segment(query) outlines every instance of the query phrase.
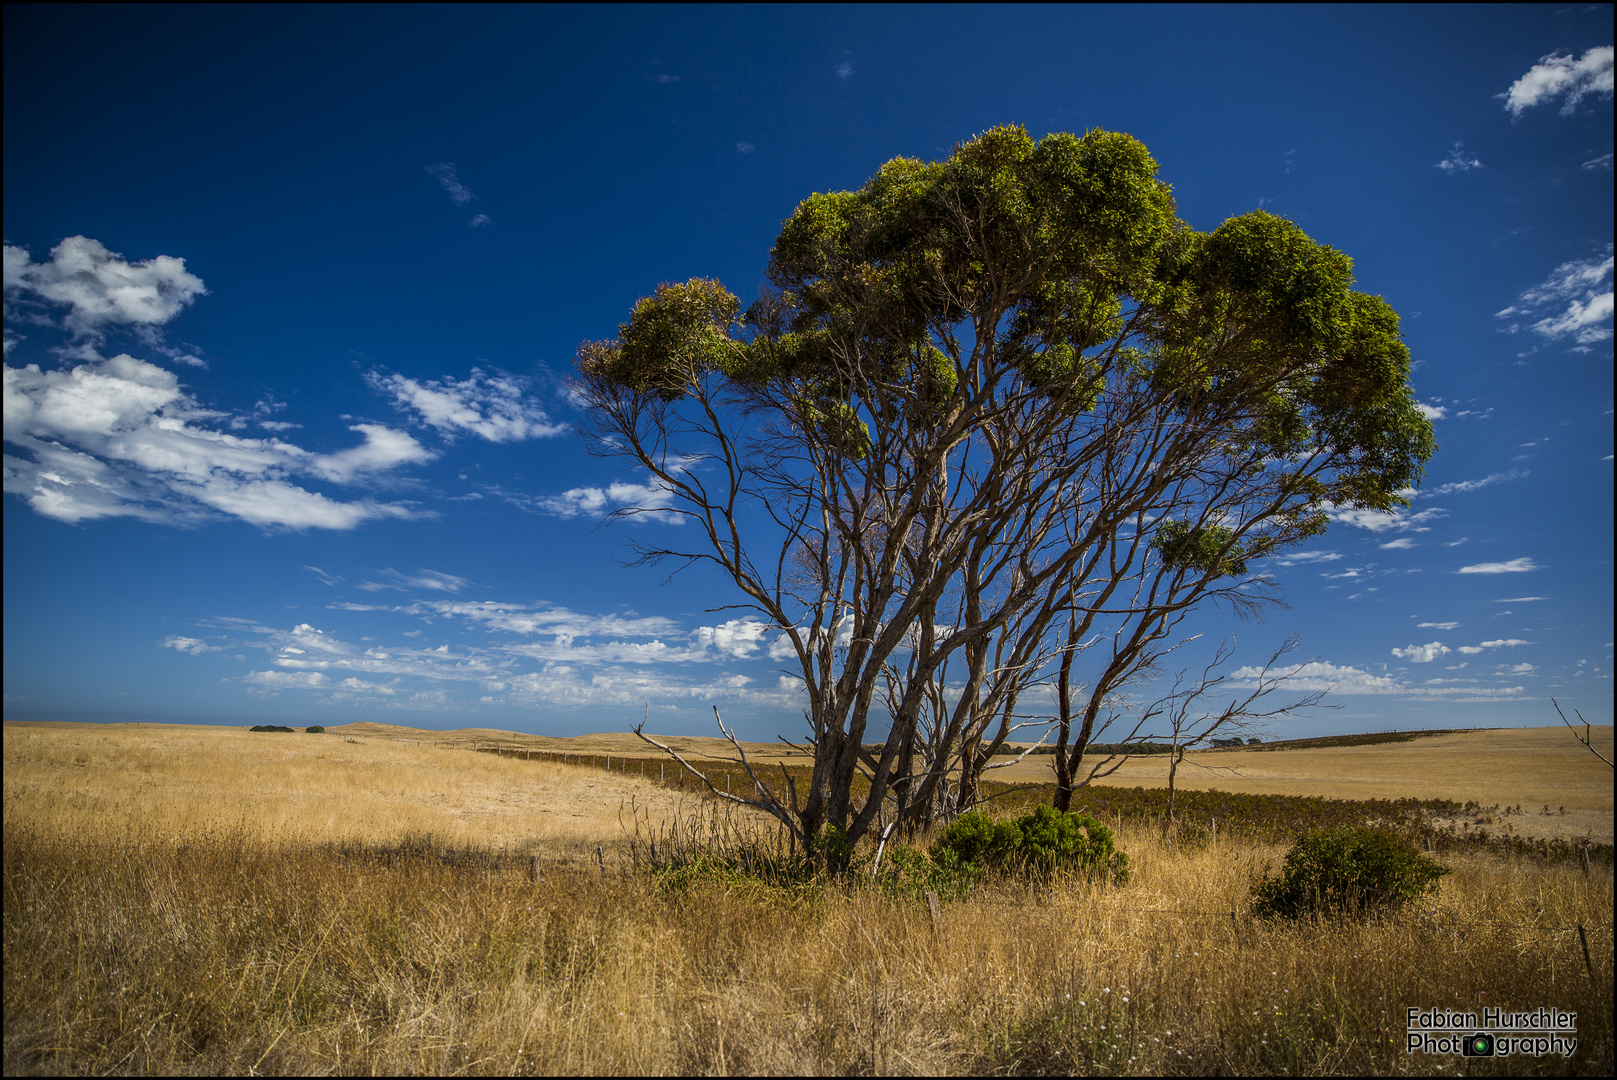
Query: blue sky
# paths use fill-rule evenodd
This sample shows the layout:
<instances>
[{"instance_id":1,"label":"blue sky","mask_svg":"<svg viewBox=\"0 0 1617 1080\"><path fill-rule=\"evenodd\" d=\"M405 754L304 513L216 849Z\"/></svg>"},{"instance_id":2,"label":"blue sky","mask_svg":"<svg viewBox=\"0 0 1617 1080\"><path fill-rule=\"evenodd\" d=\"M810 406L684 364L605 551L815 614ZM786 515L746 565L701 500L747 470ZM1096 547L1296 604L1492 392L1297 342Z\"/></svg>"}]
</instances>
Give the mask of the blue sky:
<instances>
[{"instance_id":1,"label":"blue sky","mask_svg":"<svg viewBox=\"0 0 1617 1080\"><path fill-rule=\"evenodd\" d=\"M711 734L711 705L755 739L798 734L801 712L762 629L719 607L736 597L716 575L626 567L634 533L679 527L657 520L600 525L609 509L647 496L644 477L584 452L565 384L579 342L612 336L636 299L663 282L708 275L752 297L780 223L808 193L856 187L894 155L934 158L993 124L1022 123L1034 135L1105 127L1141 138L1197 229L1262 206L1355 258L1357 285L1398 309L1440 447L1408 512L1338 515L1327 535L1269 566L1290 604L1256 625L1199 619L1207 642L1235 634L1238 665L1260 663L1287 634L1300 634L1298 689L1330 688L1335 710L1277 725L1273 734L1554 723L1551 695L1596 723L1612 720L1612 8L1448 5L1436 7L549 8L8 7L5 17L5 706L7 714L497 727L552 735L622 729L649 705L660 729Z\"/></svg>"}]
</instances>

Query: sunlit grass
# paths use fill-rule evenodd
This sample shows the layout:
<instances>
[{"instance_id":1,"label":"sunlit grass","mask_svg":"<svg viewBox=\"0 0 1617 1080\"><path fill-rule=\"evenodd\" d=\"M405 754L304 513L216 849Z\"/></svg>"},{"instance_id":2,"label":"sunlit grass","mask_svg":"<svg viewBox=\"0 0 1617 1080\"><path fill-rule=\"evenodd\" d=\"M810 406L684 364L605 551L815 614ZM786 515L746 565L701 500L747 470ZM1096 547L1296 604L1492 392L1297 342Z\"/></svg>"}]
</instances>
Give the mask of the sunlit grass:
<instances>
[{"instance_id":1,"label":"sunlit grass","mask_svg":"<svg viewBox=\"0 0 1617 1080\"><path fill-rule=\"evenodd\" d=\"M719 1073L980 1072L1269 1073L1611 1072L1612 872L1459 852L1438 896L1382 921L1266 924L1245 915L1250 882L1278 865L1284 846L1242 839L1168 846L1156 829L1125 822L1119 839L1132 858L1130 883L988 881L934 919L926 902L886 895L858 874L806 890L732 879L665 884L630 863L614 807L557 822L552 800L633 800L673 819L677 795L627 777L423 747L316 746L316 736L274 735L279 744L226 741L210 765L204 748L152 758L18 748L6 729L4 904L5 1067L7 1072ZM1404 1055L1404 1007L1474 1009L1492 1005L1578 1012L1578 1056L1481 1064ZM546 827L542 880L531 880L528 841ZM1577 925L1588 933L1593 971L1585 968Z\"/></svg>"}]
</instances>

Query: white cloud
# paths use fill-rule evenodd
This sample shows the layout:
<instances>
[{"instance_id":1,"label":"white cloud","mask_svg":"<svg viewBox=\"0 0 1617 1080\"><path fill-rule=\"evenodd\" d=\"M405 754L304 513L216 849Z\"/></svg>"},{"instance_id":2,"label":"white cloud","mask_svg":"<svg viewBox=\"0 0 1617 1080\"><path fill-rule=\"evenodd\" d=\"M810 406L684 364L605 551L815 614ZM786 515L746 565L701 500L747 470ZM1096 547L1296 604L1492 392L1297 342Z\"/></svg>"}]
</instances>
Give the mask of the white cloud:
<instances>
[{"instance_id":1,"label":"white cloud","mask_svg":"<svg viewBox=\"0 0 1617 1080\"><path fill-rule=\"evenodd\" d=\"M1524 662L1501 669L1506 673L1519 675L1526 674L1531 674L1537 671L1537 667L1531 663Z\"/></svg>"},{"instance_id":2,"label":"white cloud","mask_svg":"<svg viewBox=\"0 0 1617 1080\"><path fill-rule=\"evenodd\" d=\"M330 681L326 675L316 672L287 672L267 670L263 671L251 672L245 677L245 681L274 689L293 688L315 688L324 686Z\"/></svg>"},{"instance_id":3,"label":"white cloud","mask_svg":"<svg viewBox=\"0 0 1617 1080\"><path fill-rule=\"evenodd\" d=\"M1434 642L1423 645L1412 645L1402 649L1394 647L1391 651L1392 655L1413 663L1427 663L1432 662L1454 651L1440 642Z\"/></svg>"},{"instance_id":4,"label":"white cloud","mask_svg":"<svg viewBox=\"0 0 1617 1080\"><path fill-rule=\"evenodd\" d=\"M1497 639L1499 640L1485 641L1480 644L1485 648L1513 647L1532 644L1532 642L1521 639Z\"/></svg>"},{"instance_id":5,"label":"white cloud","mask_svg":"<svg viewBox=\"0 0 1617 1080\"><path fill-rule=\"evenodd\" d=\"M700 649L712 649L724 656L743 658L749 657L756 653L763 638L769 629L768 624L757 620L734 619L715 627L701 627L692 633L693 643Z\"/></svg>"},{"instance_id":6,"label":"white cloud","mask_svg":"<svg viewBox=\"0 0 1617 1080\"><path fill-rule=\"evenodd\" d=\"M506 375L489 375L474 367L468 379L459 381L452 379L418 381L396 374L367 373L366 380L374 388L390 395L399 408L414 411L422 422L435 428L448 440L465 432L499 443L553 436L566 431L565 425L552 423L542 407L524 399L525 382Z\"/></svg>"},{"instance_id":7,"label":"white cloud","mask_svg":"<svg viewBox=\"0 0 1617 1080\"><path fill-rule=\"evenodd\" d=\"M221 651L220 647L207 645L203 640L181 636L171 636L160 642L160 647L172 648L195 655L201 655L206 652Z\"/></svg>"},{"instance_id":8,"label":"white cloud","mask_svg":"<svg viewBox=\"0 0 1617 1080\"><path fill-rule=\"evenodd\" d=\"M1510 700L1521 695L1526 687L1481 686L1473 684L1459 686L1411 686L1391 676L1375 675L1350 666L1315 661L1283 670L1286 689L1301 692L1324 691L1347 695L1383 695L1409 698L1470 701ZM1255 689L1261 669L1247 665L1232 672L1225 689Z\"/></svg>"},{"instance_id":9,"label":"white cloud","mask_svg":"<svg viewBox=\"0 0 1617 1080\"><path fill-rule=\"evenodd\" d=\"M839 78L846 79L852 76L855 72L852 64L848 61L843 61L836 66L835 72Z\"/></svg>"},{"instance_id":10,"label":"white cloud","mask_svg":"<svg viewBox=\"0 0 1617 1080\"><path fill-rule=\"evenodd\" d=\"M1546 597L1538 596L1523 596L1521 597L1500 599L1492 602L1499 603L1515 603L1539 601L1547 599Z\"/></svg>"},{"instance_id":11,"label":"white cloud","mask_svg":"<svg viewBox=\"0 0 1617 1080\"><path fill-rule=\"evenodd\" d=\"M1442 508L1431 508L1417 512L1399 509L1388 512L1369 509L1340 508L1328 502L1323 507L1330 520L1362 528L1377 534L1391 530L1421 532L1430 531L1430 523L1448 515Z\"/></svg>"},{"instance_id":12,"label":"white cloud","mask_svg":"<svg viewBox=\"0 0 1617 1080\"><path fill-rule=\"evenodd\" d=\"M1423 490L1407 489L1399 493L1408 498L1428 498L1454 494L1463 494L1498 483L1516 480L1530 476L1530 471L1523 469L1517 469L1502 473L1494 473L1479 479L1447 483L1432 489Z\"/></svg>"},{"instance_id":13,"label":"white cloud","mask_svg":"<svg viewBox=\"0 0 1617 1080\"><path fill-rule=\"evenodd\" d=\"M1467 154L1463 149L1463 143L1456 142L1447 158L1439 162L1434 166L1450 174L1482 168L1483 164L1475 155Z\"/></svg>"},{"instance_id":14,"label":"white cloud","mask_svg":"<svg viewBox=\"0 0 1617 1080\"><path fill-rule=\"evenodd\" d=\"M1464 574L1493 574L1536 571L1541 568L1529 557L1524 557L1502 562L1492 562L1475 564L1461 568L1458 572Z\"/></svg>"},{"instance_id":15,"label":"white cloud","mask_svg":"<svg viewBox=\"0 0 1617 1080\"><path fill-rule=\"evenodd\" d=\"M393 590L400 591L421 590L447 592L457 594L471 583L467 578L423 568L413 575L406 575L392 569L385 569L378 574L386 580L382 582L366 581L357 586L360 590L367 591Z\"/></svg>"},{"instance_id":16,"label":"white cloud","mask_svg":"<svg viewBox=\"0 0 1617 1080\"><path fill-rule=\"evenodd\" d=\"M1529 328L1546 339L1554 341L1570 337L1582 348L1612 337L1613 298L1612 281L1614 263L1609 244L1607 257L1569 261L1558 266L1545 281L1523 292L1515 303L1496 314L1501 319L1524 319L1538 317ZM1512 323L1507 329L1513 332L1520 328L1521 323Z\"/></svg>"},{"instance_id":17,"label":"white cloud","mask_svg":"<svg viewBox=\"0 0 1617 1080\"><path fill-rule=\"evenodd\" d=\"M1418 546L1418 542L1411 538L1407 537L1401 537L1378 546L1383 549L1400 550L1410 549Z\"/></svg>"},{"instance_id":18,"label":"white cloud","mask_svg":"<svg viewBox=\"0 0 1617 1080\"><path fill-rule=\"evenodd\" d=\"M745 155L754 153L756 150L756 146L750 142L744 141L739 141L734 145L737 152Z\"/></svg>"},{"instance_id":19,"label":"white cloud","mask_svg":"<svg viewBox=\"0 0 1617 1080\"><path fill-rule=\"evenodd\" d=\"M469 222L469 226L473 228L481 228L486 226L492 222L490 216L484 213L480 213L475 215Z\"/></svg>"},{"instance_id":20,"label":"white cloud","mask_svg":"<svg viewBox=\"0 0 1617 1080\"><path fill-rule=\"evenodd\" d=\"M1518 118L1526 109L1564 96L1565 100L1561 110L1561 115L1571 115L1584 97L1592 95L1611 96L1613 92L1613 46L1590 48L1581 59L1554 54L1546 55L1504 93L1505 109Z\"/></svg>"},{"instance_id":21,"label":"white cloud","mask_svg":"<svg viewBox=\"0 0 1617 1080\"><path fill-rule=\"evenodd\" d=\"M1286 567L1297 565L1315 564L1339 560L1345 557L1340 553L1332 551L1293 552L1273 559L1276 565Z\"/></svg>"},{"instance_id":22,"label":"white cloud","mask_svg":"<svg viewBox=\"0 0 1617 1080\"><path fill-rule=\"evenodd\" d=\"M301 689L316 693L323 702L350 700L356 695L379 695L395 708L452 707L473 702L535 706L606 704L634 706L648 699L658 703L728 701L778 708L794 706L798 685L792 681L755 688L753 677L728 670L692 676L663 662L670 660L717 664L754 656L767 629L753 620L740 619L683 634L688 644L636 643L617 642L595 647L579 644L563 633L548 645L497 642L482 646L395 647L347 642L306 623L282 631L244 620L216 620L222 627L257 638L249 644L273 655L273 669L249 672L243 680L263 692ZM526 612L542 630L621 631L679 630L669 620L625 615L587 616L555 607ZM359 605L333 605L357 610L518 615L519 605L490 605L445 601L399 608L365 608Z\"/></svg>"},{"instance_id":23,"label":"white cloud","mask_svg":"<svg viewBox=\"0 0 1617 1080\"><path fill-rule=\"evenodd\" d=\"M461 206L477 197L458 180L456 166L451 162L444 162L426 167L425 171L436 178L454 203Z\"/></svg>"},{"instance_id":24,"label":"white cloud","mask_svg":"<svg viewBox=\"0 0 1617 1080\"><path fill-rule=\"evenodd\" d=\"M1614 156L1612 151L1598 157L1582 163L1582 168L1588 170L1608 170L1612 169Z\"/></svg>"},{"instance_id":25,"label":"white cloud","mask_svg":"<svg viewBox=\"0 0 1617 1080\"><path fill-rule=\"evenodd\" d=\"M150 331L172 319L207 290L200 278L186 270L184 258L163 255L132 264L96 240L82 236L67 237L52 249L50 262L34 263L25 248L4 244L4 290L9 318L14 303L30 308L41 304L69 308L62 324L77 338L98 344L109 327L124 325ZM95 358L92 350L84 350L84 358Z\"/></svg>"},{"instance_id":26,"label":"white cloud","mask_svg":"<svg viewBox=\"0 0 1617 1080\"><path fill-rule=\"evenodd\" d=\"M69 522L121 515L166 522L201 519L221 513L261 526L347 529L373 518L419 516L410 506L369 501L341 502L291 483L287 477L302 473L345 484L434 456L408 435L375 425L356 425L365 443L333 454L316 454L278 439L247 439L204 426L224 415L206 409L182 390L174 373L123 353L110 359L61 371L42 372L36 365L4 368L4 439L32 453L32 459L5 455L4 491L23 497L38 514Z\"/></svg>"},{"instance_id":27,"label":"white cloud","mask_svg":"<svg viewBox=\"0 0 1617 1080\"><path fill-rule=\"evenodd\" d=\"M656 481L646 484L615 482L605 487L583 487L571 489L558 495L532 500L532 505L543 512L562 518L571 518L583 515L602 515L620 510L650 511L675 522L682 520L669 511L673 500L673 492Z\"/></svg>"},{"instance_id":28,"label":"white cloud","mask_svg":"<svg viewBox=\"0 0 1617 1080\"><path fill-rule=\"evenodd\" d=\"M1460 625L1458 622L1451 621L1447 622L1424 622L1417 624L1418 628L1436 628L1442 630L1451 630L1456 628Z\"/></svg>"},{"instance_id":29,"label":"white cloud","mask_svg":"<svg viewBox=\"0 0 1617 1080\"><path fill-rule=\"evenodd\" d=\"M1431 420L1444 419L1447 414L1447 406L1429 405L1417 402L1417 408L1426 419Z\"/></svg>"}]
</instances>

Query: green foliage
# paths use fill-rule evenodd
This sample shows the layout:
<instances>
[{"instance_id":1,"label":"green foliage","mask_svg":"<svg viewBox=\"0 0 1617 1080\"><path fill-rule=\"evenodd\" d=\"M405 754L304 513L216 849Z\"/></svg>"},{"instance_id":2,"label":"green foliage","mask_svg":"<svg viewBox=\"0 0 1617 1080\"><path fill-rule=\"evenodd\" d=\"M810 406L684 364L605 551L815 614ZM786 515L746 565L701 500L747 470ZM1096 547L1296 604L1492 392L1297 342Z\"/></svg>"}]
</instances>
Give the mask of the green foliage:
<instances>
[{"instance_id":1,"label":"green foliage","mask_svg":"<svg viewBox=\"0 0 1617 1080\"><path fill-rule=\"evenodd\" d=\"M293 733L294 729L290 727L271 725L256 725L249 729L253 732L270 732Z\"/></svg>"},{"instance_id":2,"label":"green foliage","mask_svg":"<svg viewBox=\"0 0 1617 1080\"><path fill-rule=\"evenodd\" d=\"M322 734L326 733L326 729L322 726L316 725L305 728L305 732L313 734Z\"/></svg>"},{"instance_id":3,"label":"green foliage","mask_svg":"<svg viewBox=\"0 0 1617 1080\"><path fill-rule=\"evenodd\" d=\"M1112 831L1088 814L1061 813L1048 805L1041 805L1015 821L997 821L981 811L966 812L951 823L932 847L932 862L972 868L974 873L985 867L1007 872L1027 871L1042 874L1065 870L1097 875L1122 884L1128 877L1128 856L1115 850Z\"/></svg>"},{"instance_id":4,"label":"green foliage","mask_svg":"<svg viewBox=\"0 0 1617 1080\"><path fill-rule=\"evenodd\" d=\"M679 400L706 372L744 366L746 358L731 340L731 329L741 315L739 301L718 282L710 279L694 279L683 284L661 284L654 295L638 301L616 341L588 343L580 350L579 369L588 378L598 378L640 394L653 395L668 403Z\"/></svg>"},{"instance_id":5,"label":"green foliage","mask_svg":"<svg viewBox=\"0 0 1617 1080\"><path fill-rule=\"evenodd\" d=\"M827 863L836 867L845 866L852 853L852 847L848 840L846 832L840 827L833 825L824 825L811 839L811 848Z\"/></svg>"},{"instance_id":6,"label":"green foliage","mask_svg":"<svg viewBox=\"0 0 1617 1080\"><path fill-rule=\"evenodd\" d=\"M1261 880L1252 889L1252 911L1259 916L1294 918L1310 914L1367 914L1396 908L1438 888L1439 880L1451 870L1422 856L1408 839L1378 829L1344 827L1309 831L1295 843L1286 856L1280 876Z\"/></svg>"},{"instance_id":7,"label":"green foliage","mask_svg":"<svg viewBox=\"0 0 1617 1080\"><path fill-rule=\"evenodd\" d=\"M578 369L601 387L675 403L712 374L747 392L773 387L776 404L796 402L800 430L828 440L841 455L863 461L869 446L868 419L932 430L964 412L983 394L1020 391L1048 401L1058 416L1075 417L1097 409L1106 395L1142 386L1199 420L1237 463L1283 477L1298 459L1312 462L1291 488L1301 501L1276 511L1275 524L1293 541L1321 531L1323 503L1388 510L1404 503L1398 492L1417 483L1436 444L1409 386L1409 358L1394 310L1380 298L1353 291L1352 259L1263 210L1231 218L1207 234L1178 220L1171 191L1146 148L1130 135L1099 130L1033 139L1024 128L1006 124L962 143L942 162L892 158L858 190L812 194L783 223L770 257L771 291L743 313L735 296L711 279L663 285L636 305L616 340L582 345ZM991 326L992 350L964 355L958 326L975 321L974 336ZM1232 574L1241 559L1267 552L1225 553ZM986 363L968 386L960 376Z\"/></svg>"},{"instance_id":8,"label":"green foliage","mask_svg":"<svg viewBox=\"0 0 1617 1080\"><path fill-rule=\"evenodd\" d=\"M1214 576L1244 576L1247 572L1248 547L1236 541L1231 530L1216 526L1196 527L1185 521L1169 520L1161 524L1152 543L1166 566Z\"/></svg>"},{"instance_id":9,"label":"green foliage","mask_svg":"<svg viewBox=\"0 0 1617 1080\"><path fill-rule=\"evenodd\" d=\"M983 873L981 865L973 862L963 862L952 849L934 847L931 851L895 844L888 847L881 862L877 880L885 893L917 900L923 899L928 892L934 892L944 901L963 899Z\"/></svg>"}]
</instances>

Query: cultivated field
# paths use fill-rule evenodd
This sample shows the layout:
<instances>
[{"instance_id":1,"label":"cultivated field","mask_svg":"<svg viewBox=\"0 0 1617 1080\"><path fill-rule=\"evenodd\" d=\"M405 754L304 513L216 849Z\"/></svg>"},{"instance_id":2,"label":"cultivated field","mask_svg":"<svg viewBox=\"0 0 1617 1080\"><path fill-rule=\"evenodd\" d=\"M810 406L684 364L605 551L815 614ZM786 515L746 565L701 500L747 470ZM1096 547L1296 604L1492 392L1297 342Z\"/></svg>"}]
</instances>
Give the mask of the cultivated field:
<instances>
[{"instance_id":1,"label":"cultivated field","mask_svg":"<svg viewBox=\"0 0 1617 1080\"><path fill-rule=\"evenodd\" d=\"M1082 881L988 881L935 919L919 897L838 881L774 884L716 867L711 873L660 878L628 864L623 820L637 810L644 826L692 820L701 803L635 774L473 753L432 744L432 733L251 734L232 728L6 725L4 732L4 907L5 1072L534 1073L1610 1073L1612 1069L1612 876L1610 868L1460 852L1439 894L1402 914L1368 922L1268 924L1245 915L1247 888L1278 862L1283 846L1220 839L1167 845L1156 829L1124 821L1121 838L1134 875L1125 886ZM1516 1057L1494 1063L1405 1054L1404 1007L1550 1006L1577 1013L1579 1048L1573 1059ZM494 743L501 733L459 734L440 743ZM530 853L542 853L541 880L530 880Z\"/></svg>"},{"instance_id":2,"label":"cultivated field","mask_svg":"<svg viewBox=\"0 0 1617 1080\"><path fill-rule=\"evenodd\" d=\"M1567 839L1588 836L1607 845L1613 842L1613 771L1577 742L1564 725L1552 727L1489 730L1426 736L1411 741L1361 746L1264 750L1260 747L1187 752L1175 782L1182 788L1260 794L1307 795L1338 799L1440 798L1522 808L1524 814L1509 819L1515 833ZM1132 758L1117 772L1099 783L1117 787L1166 787L1168 767L1167 755ZM1031 755L1016 766L994 772L994 779L1038 783L1050 782L1050 758ZM1613 726L1592 727L1592 743L1609 759L1613 755Z\"/></svg>"}]
</instances>

